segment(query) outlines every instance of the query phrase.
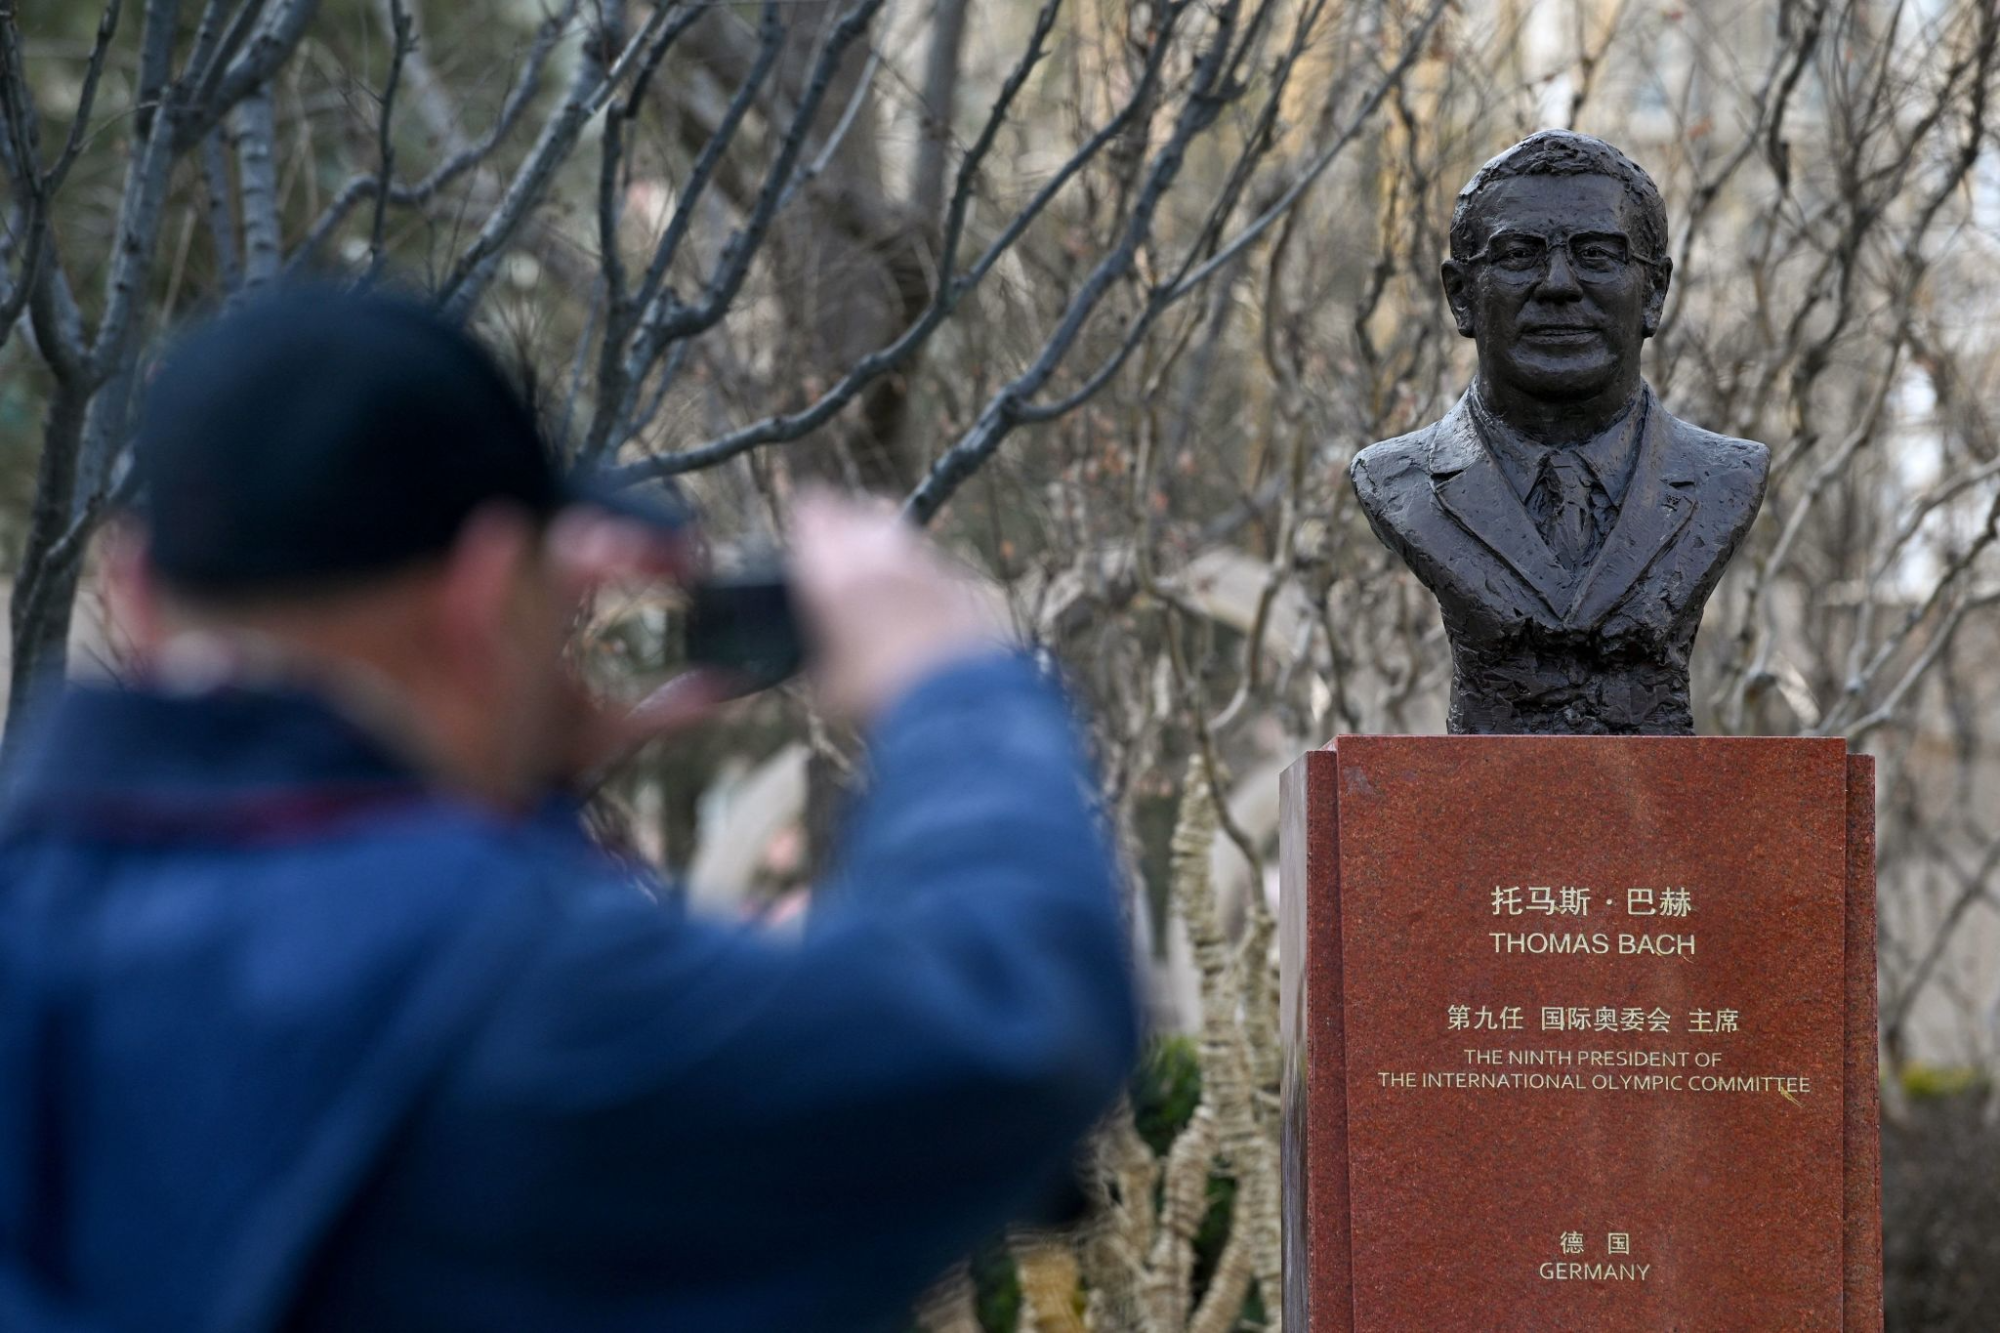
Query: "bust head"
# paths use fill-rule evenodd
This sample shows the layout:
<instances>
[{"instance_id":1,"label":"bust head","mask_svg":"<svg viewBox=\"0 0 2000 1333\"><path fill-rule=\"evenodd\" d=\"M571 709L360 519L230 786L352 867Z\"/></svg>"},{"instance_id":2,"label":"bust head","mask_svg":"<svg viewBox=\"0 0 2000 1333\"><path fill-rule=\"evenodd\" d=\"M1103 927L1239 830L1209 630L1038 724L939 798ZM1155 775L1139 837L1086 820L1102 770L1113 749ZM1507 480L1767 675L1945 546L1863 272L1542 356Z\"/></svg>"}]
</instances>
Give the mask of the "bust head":
<instances>
[{"instance_id":1,"label":"bust head","mask_svg":"<svg viewBox=\"0 0 2000 1333\"><path fill-rule=\"evenodd\" d=\"M1458 196L1450 228L1450 258L1442 266L1443 284L1460 333L1477 343L1481 386L1496 409L1527 402L1590 417L1595 405L1621 406L1638 389L1641 346L1656 330L1671 276L1664 202L1649 175L1621 152L1598 138L1570 131L1548 130L1530 136L1494 157L1477 171Z\"/></svg>"}]
</instances>

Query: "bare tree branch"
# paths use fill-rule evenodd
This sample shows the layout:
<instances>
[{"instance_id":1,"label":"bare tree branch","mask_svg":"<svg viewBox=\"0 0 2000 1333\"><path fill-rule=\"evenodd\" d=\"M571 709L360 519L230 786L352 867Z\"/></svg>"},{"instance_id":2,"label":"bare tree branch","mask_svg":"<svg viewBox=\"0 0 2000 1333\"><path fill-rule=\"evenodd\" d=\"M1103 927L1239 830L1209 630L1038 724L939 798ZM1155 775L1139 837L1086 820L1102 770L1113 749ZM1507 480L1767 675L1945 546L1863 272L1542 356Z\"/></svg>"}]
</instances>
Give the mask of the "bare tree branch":
<instances>
[{"instance_id":1,"label":"bare tree branch","mask_svg":"<svg viewBox=\"0 0 2000 1333\"><path fill-rule=\"evenodd\" d=\"M383 0L392 43L389 68L380 100L377 140L379 166L377 176L382 181L393 181L395 155L392 126L396 95L406 62L414 43L412 21L404 0ZM369 242L369 272L378 272L384 260L383 246L389 193L377 189Z\"/></svg>"},{"instance_id":2,"label":"bare tree branch","mask_svg":"<svg viewBox=\"0 0 2000 1333\"><path fill-rule=\"evenodd\" d=\"M282 254L276 161L276 130L272 98L268 87L247 94L231 113L231 141L237 157L240 201L242 206L245 260L243 280L246 290L275 279L280 269Z\"/></svg>"},{"instance_id":3,"label":"bare tree branch","mask_svg":"<svg viewBox=\"0 0 2000 1333\"><path fill-rule=\"evenodd\" d=\"M566 0L539 25L519 73L487 132L474 141L464 142L455 119L451 118L419 46L413 45L404 58L411 85L424 94L418 101L432 117L444 117L450 155L419 180L409 184L391 183L387 190L389 201L399 206L422 207L463 175L486 162L517 126L540 87L540 80L552 51L573 21L580 0ZM357 205L383 192L382 177L376 172L350 178L314 222L295 251L292 264L309 262Z\"/></svg>"},{"instance_id":4,"label":"bare tree branch","mask_svg":"<svg viewBox=\"0 0 2000 1333\"><path fill-rule=\"evenodd\" d=\"M1017 425L1065 414L1099 391L1123 365L1158 315L1216 270L1218 259L1238 251L1280 215L1269 209L1234 242L1174 286L1153 287L1120 346L1075 392L1051 404L1034 404L1031 398L1054 373L1111 281L1129 270L1138 245L1150 228L1153 211L1177 172L1187 143L1220 109L1201 86L1200 70L1175 134L1158 155L1120 246L1099 263L1032 364L990 401L975 427L936 461L922 484L908 498L904 511L918 523L927 523L953 492L984 463ZM1435 0L1417 37L1365 100L1342 134L1317 157L1302 178L1278 200L1288 207L1350 142L1390 89L1403 78L1422 46L1422 38L1443 12L1445 0ZM1220 47L1211 51L1219 66Z\"/></svg>"},{"instance_id":5,"label":"bare tree branch","mask_svg":"<svg viewBox=\"0 0 2000 1333\"><path fill-rule=\"evenodd\" d=\"M560 109L546 122L538 139L480 232L458 259L436 295L440 307L455 318L463 319L491 279L492 265L527 213L540 202L552 175L573 146L585 123L602 108L681 7L671 3L656 7L642 27L600 74L590 62L583 62Z\"/></svg>"}]
</instances>

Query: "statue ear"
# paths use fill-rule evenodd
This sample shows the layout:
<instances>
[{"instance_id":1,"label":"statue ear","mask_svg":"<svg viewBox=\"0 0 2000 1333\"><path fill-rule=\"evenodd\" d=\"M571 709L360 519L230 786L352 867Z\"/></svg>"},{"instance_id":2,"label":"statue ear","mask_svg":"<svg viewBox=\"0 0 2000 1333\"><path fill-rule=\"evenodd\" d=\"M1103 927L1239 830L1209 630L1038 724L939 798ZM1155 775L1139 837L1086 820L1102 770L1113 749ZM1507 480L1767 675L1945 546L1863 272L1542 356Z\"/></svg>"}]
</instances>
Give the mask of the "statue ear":
<instances>
[{"instance_id":1,"label":"statue ear","mask_svg":"<svg viewBox=\"0 0 2000 1333\"><path fill-rule=\"evenodd\" d=\"M1649 339L1657 332L1670 284L1672 272L1672 260L1663 256L1657 266L1649 269L1650 285L1644 309L1643 334Z\"/></svg>"},{"instance_id":2,"label":"statue ear","mask_svg":"<svg viewBox=\"0 0 2000 1333\"><path fill-rule=\"evenodd\" d=\"M1465 269L1455 261L1447 259L1441 264L1441 279L1446 299L1454 317L1457 331L1461 337L1472 338L1475 332L1472 310L1472 301Z\"/></svg>"}]
</instances>

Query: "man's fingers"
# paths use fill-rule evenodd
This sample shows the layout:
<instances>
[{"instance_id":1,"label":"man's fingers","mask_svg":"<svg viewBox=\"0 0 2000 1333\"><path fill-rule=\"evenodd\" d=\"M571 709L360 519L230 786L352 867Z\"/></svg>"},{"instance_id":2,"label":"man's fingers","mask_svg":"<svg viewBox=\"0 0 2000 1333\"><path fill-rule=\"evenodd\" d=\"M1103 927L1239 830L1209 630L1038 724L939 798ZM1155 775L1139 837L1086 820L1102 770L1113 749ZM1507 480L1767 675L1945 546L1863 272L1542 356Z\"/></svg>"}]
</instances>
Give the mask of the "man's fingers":
<instances>
[{"instance_id":1,"label":"man's fingers","mask_svg":"<svg viewBox=\"0 0 2000 1333\"><path fill-rule=\"evenodd\" d=\"M738 683L725 673L699 667L665 683L630 709L594 696L582 682L572 677L568 685L571 695L569 749L557 771L557 780L594 785L648 744L685 731L711 718L727 703L744 692Z\"/></svg>"},{"instance_id":2,"label":"man's fingers","mask_svg":"<svg viewBox=\"0 0 2000 1333\"><path fill-rule=\"evenodd\" d=\"M823 493L802 494L793 508L790 572L800 616L813 642L813 671L822 702L833 712L865 719L923 675L951 661L990 649L1004 640L1004 626L968 575L887 502L854 499Z\"/></svg>"},{"instance_id":3,"label":"man's fingers","mask_svg":"<svg viewBox=\"0 0 2000 1333\"><path fill-rule=\"evenodd\" d=\"M675 677L653 691L630 710L621 726L627 745L633 749L688 729L711 718L725 705L744 693L742 682L726 672L708 668L695 668Z\"/></svg>"}]
</instances>

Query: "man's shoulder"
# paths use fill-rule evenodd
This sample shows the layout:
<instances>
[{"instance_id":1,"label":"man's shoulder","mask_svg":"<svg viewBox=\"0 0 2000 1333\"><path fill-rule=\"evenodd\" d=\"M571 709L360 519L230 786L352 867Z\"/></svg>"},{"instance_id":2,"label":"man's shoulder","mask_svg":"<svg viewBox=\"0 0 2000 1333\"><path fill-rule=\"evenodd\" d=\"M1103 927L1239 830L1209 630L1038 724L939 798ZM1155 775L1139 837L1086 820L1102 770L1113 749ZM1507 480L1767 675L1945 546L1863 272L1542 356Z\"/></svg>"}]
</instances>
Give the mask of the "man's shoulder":
<instances>
[{"instance_id":1,"label":"man's shoulder","mask_svg":"<svg viewBox=\"0 0 2000 1333\"><path fill-rule=\"evenodd\" d=\"M307 811L292 825L155 837L108 838L75 828L20 832L3 849L10 873L37 886L19 911L88 911L101 917L108 965L143 958L167 967L175 949L187 957L286 958L333 989L421 971L427 960L500 923L527 939L557 914L563 884L615 876L616 867L577 833L574 848L532 823L501 820L451 801L423 796L343 813ZM149 933L148 923L170 909L178 925L169 942Z\"/></svg>"},{"instance_id":2,"label":"man's shoulder","mask_svg":"<svg viewBox=\"0 0 2000 1333\"><path fill-rule=\"evenodd\" d=\"M471 918L501 914L546 920L559 911L565 885L620 878L618 864L594 845L573 818L555 811L533 818L506 819L451 802L433 800L416 803L404 812L303 841L288 851L301 881L338 894L345 883L349 895L373 904L384 917L399 918L405 931L453 934ZM348 920L367 917L366 912L344 912Z\"/></svg>"}]
</instances>

